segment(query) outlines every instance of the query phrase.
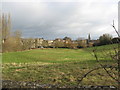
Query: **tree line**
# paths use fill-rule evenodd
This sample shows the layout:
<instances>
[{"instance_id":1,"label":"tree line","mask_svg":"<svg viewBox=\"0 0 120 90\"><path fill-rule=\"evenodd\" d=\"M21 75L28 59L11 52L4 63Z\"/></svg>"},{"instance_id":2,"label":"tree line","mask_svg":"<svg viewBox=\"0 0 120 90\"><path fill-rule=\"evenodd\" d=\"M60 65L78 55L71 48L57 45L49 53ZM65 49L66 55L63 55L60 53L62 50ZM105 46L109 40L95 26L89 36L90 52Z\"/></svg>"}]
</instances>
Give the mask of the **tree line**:
<instances>
[{"instance_id":1,"label":"tree line","mask_svg":"<svg viewBox=\"0 0 120 90\"><path fill-rule=\"evenodd\" d=\"M115 38L111 37L113 36L109 34L104 34L101 36L100 36L98 40L91 40L90 34L88 35L88 39L78 38L77 40L73 40L69 37L65 37L62 39L58 38L54 40L50 43L49 44L49 40L44 40L44 38L41 44L42 45L37 45L41 42L38 42L37 39L31 38L29 38L25 39L21 38L22 33L18 30L17 30L14 32L13 33L11 29L12 25L11 22L11 18L10 14L2 14L1 18L0 16L0 22L1 20L0 24L2 28L0 28L0 30L2 33L1 37L0 38L2 43L0 45L2 45L2 52L8 52L17 51L28 50L34 48L42 48L40 47L47 48L74 48L72 49L78 48L82 48L94 46L103 45L115 43L118 43L120 41L117 37Z\"/></svg>"}]
</instances>

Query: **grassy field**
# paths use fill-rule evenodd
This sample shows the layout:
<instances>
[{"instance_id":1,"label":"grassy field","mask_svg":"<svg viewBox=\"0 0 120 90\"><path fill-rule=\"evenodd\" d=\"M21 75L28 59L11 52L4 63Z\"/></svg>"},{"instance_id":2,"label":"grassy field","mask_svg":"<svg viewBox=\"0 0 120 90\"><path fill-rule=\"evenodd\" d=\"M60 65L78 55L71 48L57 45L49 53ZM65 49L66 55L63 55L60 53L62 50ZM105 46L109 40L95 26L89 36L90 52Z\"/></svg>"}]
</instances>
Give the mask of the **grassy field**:
<instances>
[{"instance_id":1,"label":"grassy field","mask_svg":"<svg viewBox=\"0 0 120 90\"><path fill-rule=\"evenodd\" d=\"M2 76L4 80L23 81L29 81L36 82L42 84L50 84L62 86L67 86L65 85L71 86L75 86L79 84L80 86L87 85L110 85L117 86L117 83L110 77L108 75L102 68L91 73L85 78L83 80L80 84L79 81L79 79L86 73L92 69L100 66L93 55L92 50L96 48L98 52L96 53L100 56L103 56L103 51L109 52L109 51L113 52L112 48L115 47L117 47L117 45L106 45L104 46L94 47L82 49L36 49L27 51L17 52L3 53L2 58L3 65L2 66L3 72L2 70L3 75ZM101 63L109 65L114 64L116 63L114 61L109 59L109 57L105 56L107 58L102 58L101 61ZM113 76L117 76L117 71L115 71L116 75L112 73Z\"/></svg>"}]
</instances>

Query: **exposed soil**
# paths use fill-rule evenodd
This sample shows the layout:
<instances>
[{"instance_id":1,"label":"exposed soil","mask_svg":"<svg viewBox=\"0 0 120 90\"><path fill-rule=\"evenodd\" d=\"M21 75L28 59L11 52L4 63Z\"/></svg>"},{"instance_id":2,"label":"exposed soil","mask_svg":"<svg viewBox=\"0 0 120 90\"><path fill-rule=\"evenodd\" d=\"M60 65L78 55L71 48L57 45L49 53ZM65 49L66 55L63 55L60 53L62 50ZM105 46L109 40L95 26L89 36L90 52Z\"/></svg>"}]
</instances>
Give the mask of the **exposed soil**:
<instances>
[{"instance_id":1,"label":"exposed soil","mask_svg":"<svg viewBox=\"0 0 120 90\"><path fill-rule=\"evenodd\" d=\"M97 89L98 88L103 90L104 89L111 90L115 89L114 90L118 89L113 86L71 86L73 87L67 86L62 86L62 87L58 85L42 84L39 84L35 82L26 82L18 81L20 82L16 81L6 80L2 80L2 88L32 88L30 89L35 88L96 88Z\"/></svg>"}]
</instances>

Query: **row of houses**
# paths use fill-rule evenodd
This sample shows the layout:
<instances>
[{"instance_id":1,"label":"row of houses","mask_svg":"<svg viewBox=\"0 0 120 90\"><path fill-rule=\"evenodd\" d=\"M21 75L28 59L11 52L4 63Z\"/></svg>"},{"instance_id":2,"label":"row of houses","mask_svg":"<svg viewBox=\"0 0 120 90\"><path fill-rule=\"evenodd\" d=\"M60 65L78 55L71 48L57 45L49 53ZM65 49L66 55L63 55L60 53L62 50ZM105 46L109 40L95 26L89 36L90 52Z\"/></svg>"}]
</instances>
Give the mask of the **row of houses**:
<instances>
[{"instance_id":1,"label":"row of houses","mask_svg":"<svg viewBox=\"0 0 120 90\"><path fill-rule=\"evenodd\" d=\"M49 47L54 48L55 47L59 47L57 48L61 47L64 48L62 47L69 48L73 48L80 47L78 48L83 47L89 47L95 45L93 44L99 41L97 40L92 40L91 41L90 36L89 34L88 39L78 40L72 40L72 39L68 37L62 38L64 39L60 38L56 38L55 40L46 40L42 38L28 39L26 39L22 38L21 41L22 45L25 45L27 43L28 46L29 44L29 48L42 48L47 47L45 48Z\"/></svg>"}]
</instances>

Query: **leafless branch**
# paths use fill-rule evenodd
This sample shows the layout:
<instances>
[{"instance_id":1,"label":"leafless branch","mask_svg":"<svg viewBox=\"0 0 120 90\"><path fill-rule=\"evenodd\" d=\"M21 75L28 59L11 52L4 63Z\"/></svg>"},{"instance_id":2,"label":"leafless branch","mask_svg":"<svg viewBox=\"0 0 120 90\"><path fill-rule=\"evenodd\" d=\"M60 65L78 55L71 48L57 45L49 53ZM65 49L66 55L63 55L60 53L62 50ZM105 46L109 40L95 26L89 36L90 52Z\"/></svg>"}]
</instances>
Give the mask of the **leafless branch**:
<instances>
[{"instance_id":1,"label":"leafless branch","mask_svg":"<svg viewBox=\"0 0 120 90\"><path fill-rule=\"evenodd\" d=\"M108 66L104 65L105 66L95 68L89 71L85 74L84 75L80 80L78 80L79 83L83 81L83 79L87 77L87 75L91 73L96 70L101 69L104 67L105 68L110 68L112 66ZM112 67L112 69L114 68L116 67ZM115 74L115 73L114 72L114 74ZM113 78L114 78L114 77L113 76Z\"/></svg>"},{"instance_id":2,"label":"leafless branch","mask_svg":"<svg viewBox=\"0 0 120 90\"><path fill-rule=\"evenodd\" d=\"M114 19L113 21L113 25L112 26L117 34L119 38L120 38L120 37L119 33L114 25Z\"/></svg>"},{"instance_id":3,"label":"leafless branch","mask_svg":"<svg viewBox=\"0 0 120 90\"><path fill-rule=\"evenodd\" d=\"M93 55L101 67L98 67L93 69L89 71L85 74L84 75L79 81L78 79L79 83L82 82L82 81L87 75L96 70L103 68L108 75L114 80L119 83L117 84L120 85L120 81L119 80L117 77L113 77L109 71L106 69L109 68L112 70L113 68L117 69L116 68L120 71L120 69L118 69L118 67L116 65L112 66L114 65L110 66L101 64L98 58L98 55L96 53L97 49L96 47L93 51ZM110 57L113 61L115 59L117 62L118 60L118 65L120 65L119 59L119 55L120 53L119 49L118 49L114 47L113 46L114 54L112 51L106 52L106 50L102 50L102 54L105 55L101 58L106 58L106 56L110 56ZM113 21L113 25L112 26L117 34L118 36L118 43L120 43L119 38L120 40L120 36L119 33L116 29L114 25L114 19ZM114 74L115 74L115 72L111 72ZM112 40L111 43L112 44L113 44ZM118 76L119 78L120 75Z\"/></svg>"},{"instance_id":4,"label":"leafless branch","mask_svg":"<svg viewBox=\"0 0 120 90\"><path fill-rule=\"evenodd\" d=\"M99 64L106 72L111 78L120 83L120 81L111 75L107 69L101 64L94 50L93 49L94 57L95 57Z\"/></svg>"},{"instance_id":5,"label":"leafless branch","mask_svg":"<svg viewBox=\"0 0 120 90\"><path fill-rule=\"evenodd\" d=\"M99 68L95 68L91 70L85 74L84 75L79 81L78 79L79 83L82 82L82 81L86 76L92 72L101 68L102 67L97 67Z\"/></svg>"}]
</instances>

